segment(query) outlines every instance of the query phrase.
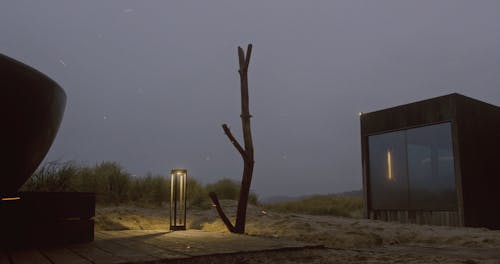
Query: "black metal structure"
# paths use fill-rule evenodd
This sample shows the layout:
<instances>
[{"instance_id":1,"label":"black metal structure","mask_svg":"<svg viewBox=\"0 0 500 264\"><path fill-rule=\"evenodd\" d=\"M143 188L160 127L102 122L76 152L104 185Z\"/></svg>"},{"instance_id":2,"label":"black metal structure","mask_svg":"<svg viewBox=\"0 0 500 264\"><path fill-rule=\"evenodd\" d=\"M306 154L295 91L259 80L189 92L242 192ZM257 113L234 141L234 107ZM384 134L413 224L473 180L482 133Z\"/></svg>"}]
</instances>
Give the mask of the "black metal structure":
<instances>
[{"instance_id":1,"label":"black metal structure","mask_svg":"<svg viewBox=\"0 0 500 264\"><path fill-rule=\"evenodd\" d=\"M66 100L65 92L57 83L42 73L22 63L4 55L0 54L0 86L1 92L0 115L2 116L0 144L3 153L0 160L3 173L0 177L0 197L13 194L20 188L36 169L47 153L56 135L63 116Z\"/></svg>"},{"instance_id":2,"label":"black metal structure","mask_svg":"<svg viewBox=\"0 0 500 264\"><path fill-rule=\"evenodd\" d=\"M171 186L170 213L170 230L174 231L181 230L186 230L186 219L187 209L186 211L187 203L187 191L186 187L187 185L187 170L183 169L173 169L171 172Z\"/></svg>"},{"instance_id":3,"label":"black metal structure","mask_svg":"<svg viewBox=\"0 0 500 264\"><path fill-rule=\"evenodd\" d=\"M498 189L500 185L500 171L497 165L500 147L500 107L476 100L456 93L360 115L364 198L365 202L365 218L424 224L482 227L500 229L500 193Z\"/></svg>"},{"instance_id":4,"label":"black metal structure","mask_svg":"<svg viewBox=\"0 0 500 264\"><path fill-rule=\"evenodd\" d=\"M47 153L56 135L63 116L66 100L66 95L63 89L54 81L42 73L27 65L4 55L0 54L0 85L1 93L0 114L2 118L0 125L1 132L0 143L2 154L0 158L0 163L2 170L0 177L0 249L35 246L53 244L60 244L93 241L94 235L95 195L94 193L61 192L18 192L21 187L31 176Z\"/></svg>"},{"instance_id":5,"label":"black metal structure","mask_svg":"<svg viewBox=\"0 0 500 264\"><path fill-rule=\"evenodd\" d=\"M18 192L16 196L10 198L19 198L16 200L4 200L0 201L0 232L0 249L13 248L20 248L73 243L89 242L94 240L94 220L92 219L95 215L95 194L82 192Z\"/></svg>"}]
</instances>

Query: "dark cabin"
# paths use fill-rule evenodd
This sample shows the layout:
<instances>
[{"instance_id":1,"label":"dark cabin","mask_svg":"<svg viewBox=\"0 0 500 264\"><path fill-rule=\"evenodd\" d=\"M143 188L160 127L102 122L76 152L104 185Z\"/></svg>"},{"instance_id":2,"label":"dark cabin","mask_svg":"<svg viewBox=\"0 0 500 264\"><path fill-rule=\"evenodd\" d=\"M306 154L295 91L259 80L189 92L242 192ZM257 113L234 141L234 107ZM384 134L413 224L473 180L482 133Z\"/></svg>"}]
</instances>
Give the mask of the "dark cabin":
<instances>
[{"instance_id":1,"label":"dark cabin","mask_svg":"<svg viewBox=\"0 0 500 264\"><path fill-rule=\"evenodd\" d=\"M500 229L500 107L454 93L448 95L368 113L360 115L364 201L366 218L407 223L477 227Z\"/></svg>"}]
</instances>

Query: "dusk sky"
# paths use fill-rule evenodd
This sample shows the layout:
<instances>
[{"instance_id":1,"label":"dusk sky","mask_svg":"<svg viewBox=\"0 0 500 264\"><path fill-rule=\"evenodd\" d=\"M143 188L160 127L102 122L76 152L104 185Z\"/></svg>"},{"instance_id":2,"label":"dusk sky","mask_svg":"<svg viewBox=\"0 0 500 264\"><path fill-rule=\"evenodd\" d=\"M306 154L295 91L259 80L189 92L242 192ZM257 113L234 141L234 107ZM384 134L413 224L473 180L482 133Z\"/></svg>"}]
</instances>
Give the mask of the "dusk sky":
<instances>
[{"instance_id":1,"label":"dusk sky","mask_svg":"<svg viewBox=\"0 0 500 264\"><path fill-rule=\"evenodd\" d=\"M358 112L368 112L455 92L500 106L500 1L421 0L417 1L353 1L130 1L122 0L66 1L17 1L0 2L0 52L37 68L60 84L68 96L65 115L56 139L45 161L69 161L90 165L103 161L117 161L131 174L144 175L148 172L167 175L172 168L186 168L191 176L206 184L224 178L241 180L242 164L240 156L223 133L221 124L228 123L234 135L242 142L237 47L254 44L249 71L250 108L256 160L252 188L259 196L323 194L362 189L359 121Z\"/></svg>"}]
</instances>

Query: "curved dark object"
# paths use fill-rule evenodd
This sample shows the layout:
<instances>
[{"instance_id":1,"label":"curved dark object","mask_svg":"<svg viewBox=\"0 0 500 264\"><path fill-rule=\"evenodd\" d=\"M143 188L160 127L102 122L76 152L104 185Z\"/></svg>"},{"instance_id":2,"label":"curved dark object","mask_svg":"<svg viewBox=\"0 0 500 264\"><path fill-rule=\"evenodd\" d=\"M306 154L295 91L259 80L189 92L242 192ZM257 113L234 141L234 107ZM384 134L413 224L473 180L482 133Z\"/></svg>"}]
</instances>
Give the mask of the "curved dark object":
<instances>
[{"instance_id":1,"label":"curved dark object","mask_svg":"<svg viewBox=\"0 0 500 264\"><path fill-rule=\"evenodd\" d=\"M4 55L0 54L0 113L1 117L0 150L2 154L0 160L0 197L14 193L23 185L36 169L47 153L55 137L63 116L66 100L66 95L62 88L54 81L40 72L22 63Z\"/></svg>"}]
</instances>

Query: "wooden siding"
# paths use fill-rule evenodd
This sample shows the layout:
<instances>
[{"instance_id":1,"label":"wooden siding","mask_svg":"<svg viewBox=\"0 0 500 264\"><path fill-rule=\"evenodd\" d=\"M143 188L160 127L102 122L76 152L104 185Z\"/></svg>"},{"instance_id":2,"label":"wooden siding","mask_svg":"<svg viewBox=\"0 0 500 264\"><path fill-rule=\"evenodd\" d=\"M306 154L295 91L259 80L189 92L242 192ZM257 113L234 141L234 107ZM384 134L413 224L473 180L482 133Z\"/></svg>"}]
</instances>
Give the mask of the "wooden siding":
<instances>
[{"instance_id":1,"label":"wooden siding","mask_svg":"<svg viewBox=\"0 0 500 264\"><path fill-rule=\"evenodd\" d=\"M190 259L213 255L269 251L296 250L311 248L325 248L320 245L254 236L220 233L205 232L196 230L169 232L161 230L127 230L125 231L99 231L95 233L95 241L88 243L84 243L53 246L39 245L35 248L21 249L16 249L0 252L0 264L17 264L21 263L38 264L59 264L74 263L78 264L121 263L185 263L191 263Z\"/></svg>"},{"instance_id":2,"label":"wooden siding","mask_svg":"<svg viewBox=\"0 0 500 264\"><path fill-rule=\"evenodd\" d=\"M461 226L459 214L457 211L411 211L389 210L375 210L370 212L370 218L376 220L380 220L394 222L417 224L428 225Z\"/></svg>"},{"instance_id":3,"label":"wooden siding","mask_svg":"<svg viewBox=\"0 0 500 264\"><path fill-rule=\"evenodd\" d=\"M498 167L498 151L500 147L500 107L486 103L455 93L443 96L363 114L360 119L362 154L363 183L365 204L365 217L375 219L395 219L401 222L410 221L405 218L409 213L395 213L391 211L375 211L371 206L369 185L370 179L368 164L368 136L399 130L445 122L452 122L452 139L454 151L456 186L458 206L456 212L450 213L435 212L417 213L418 222L439 224L450 222L453 226L456 220L459 226L486 227L494 229L500 229L500 206L498 202L500 198L500 193L497 189L500 185L500 171ZM426 219L435 219L431 221Z\"/></svg>"},{"instance_id":4,"label":"wooden siding","mask_svg":"<svg viewBox=\"0 0 500 264\"><path fill-rule=\"evenodd\" d=\"M0 235L0 248L23 246L27 246L31 244L53 244L83 242L88 242L94 240L94 221L92 218L95 214L95 195L91 193L65 192L21 192L15 195L21 199L9 201L0 201Z\"/></svg>"}]
</instances>

